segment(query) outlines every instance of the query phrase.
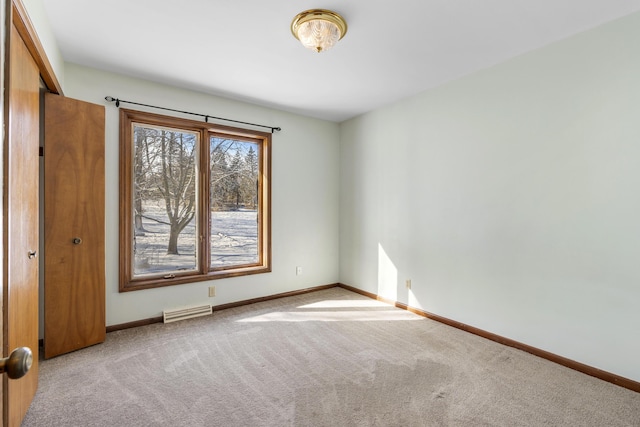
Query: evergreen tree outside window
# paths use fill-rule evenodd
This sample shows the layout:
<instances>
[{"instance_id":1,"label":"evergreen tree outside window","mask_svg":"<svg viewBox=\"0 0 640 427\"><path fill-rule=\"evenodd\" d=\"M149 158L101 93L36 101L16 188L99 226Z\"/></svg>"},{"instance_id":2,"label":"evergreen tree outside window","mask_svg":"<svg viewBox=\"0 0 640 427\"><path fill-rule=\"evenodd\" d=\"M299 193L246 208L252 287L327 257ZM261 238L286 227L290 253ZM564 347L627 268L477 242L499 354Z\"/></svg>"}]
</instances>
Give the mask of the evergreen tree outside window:
<instances>
[{"instance_id":1,"label":"evergreen tree outside window","mask_svg":"<svg viewBox=\"0 0 640 427\"><path fill-rule=\"evenodd\" d=\"M226 138L222 135L210 137L211 168L210 198L211 214L210 240L211 246L211 256L210 265L212 269L225 269L230 266L246 264L251 265L257 263L259 258L259 214L257 210L259 195L259 169L256 154L260 149L259 144L252 142Z\"/></svg>"}]
</instances>

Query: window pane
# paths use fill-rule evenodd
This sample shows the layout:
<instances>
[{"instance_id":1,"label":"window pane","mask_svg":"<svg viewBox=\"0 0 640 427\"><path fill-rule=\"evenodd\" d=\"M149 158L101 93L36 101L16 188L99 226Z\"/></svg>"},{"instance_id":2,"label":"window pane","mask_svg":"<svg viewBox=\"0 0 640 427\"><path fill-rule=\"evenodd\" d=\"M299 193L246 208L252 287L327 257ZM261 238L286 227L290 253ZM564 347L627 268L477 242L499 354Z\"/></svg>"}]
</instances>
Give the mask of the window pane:
<instances>
[{"instance_id":1,"label":"window pane","mask_svg":"<svg viewBox=\"0 0 640 427\"><path fill-rule=\"evenodd\" d=\"M211 230L211 254L210 265L212 269L255 264L259 263L259 207L260 145L256 143L213 136L210 139L210 184Z\"/></svg>"},{"instance_id":2,"label":"window pane","mask_svg":"<svg viewBox=\"0 0 640 427\"><path fill-rule=\"evenodd\" d=\"M133 124L133 153L134 157L133 180L133 267L133 276L156 275L168 275L197 270L197 257L196 253L197 235L197 161L198 133L138 124Z\"/></svg>"}]
</instances>

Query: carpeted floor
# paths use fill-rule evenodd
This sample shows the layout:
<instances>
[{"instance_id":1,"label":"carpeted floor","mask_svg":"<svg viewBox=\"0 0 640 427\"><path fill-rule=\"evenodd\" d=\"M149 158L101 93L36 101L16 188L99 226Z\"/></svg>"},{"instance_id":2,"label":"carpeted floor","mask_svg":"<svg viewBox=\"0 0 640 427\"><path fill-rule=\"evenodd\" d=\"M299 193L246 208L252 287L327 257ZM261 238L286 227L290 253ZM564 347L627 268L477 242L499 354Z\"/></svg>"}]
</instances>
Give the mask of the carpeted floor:
<instances>
[{"instance_id":1,"label":"carpeted floor","mask_svg":"<svg viewBox=\"0 0 640 427\"><path fill-rule=\"evenodd\" d=\"M332 289L215 312L213 316L168 324L157 324L108 334L106 343L42 362L39 390L22 426L424 426L640 426L640 394L616 386L569 369L339 288Z\"/></svg>"}]
</instances>

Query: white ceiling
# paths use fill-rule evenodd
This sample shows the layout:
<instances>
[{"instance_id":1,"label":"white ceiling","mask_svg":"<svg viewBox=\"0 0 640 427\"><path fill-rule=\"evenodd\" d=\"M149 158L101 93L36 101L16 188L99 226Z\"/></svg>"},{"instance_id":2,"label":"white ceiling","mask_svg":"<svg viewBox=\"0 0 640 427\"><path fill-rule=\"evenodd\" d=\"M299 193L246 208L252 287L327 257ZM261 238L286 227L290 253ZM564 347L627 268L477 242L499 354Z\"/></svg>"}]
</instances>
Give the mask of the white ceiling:
<instances>
[{"instance_id":1,"label":"white ceiling","mask_svg":"<svg viewBox=\"0 0 640 427\"><path fill-rule=\"evenodd\" d=\"M42 0L65 61L328 120L342 121L416 93L639 10L640 0L355 0L348 1L268 0ZM332 50L318 54L306 49L290 34L290 22L297 13L312 8L331 9L343 15L349 25L347 35Z\"/></svg>"}]
</instances>

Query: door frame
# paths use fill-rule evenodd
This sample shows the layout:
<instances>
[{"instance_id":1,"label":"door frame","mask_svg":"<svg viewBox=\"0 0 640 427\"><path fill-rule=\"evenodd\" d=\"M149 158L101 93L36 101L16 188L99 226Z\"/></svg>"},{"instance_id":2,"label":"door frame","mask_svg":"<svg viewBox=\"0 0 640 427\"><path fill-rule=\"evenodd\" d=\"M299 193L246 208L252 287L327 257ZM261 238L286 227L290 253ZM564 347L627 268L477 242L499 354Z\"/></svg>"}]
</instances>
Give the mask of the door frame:
<instances>
[{"instance_id":1,"label":"door frame","mask_svg":"<svg viewBox=\"0 0 640 427\"><path fill-rule=\"evenodd\" d=\"M35 27L30 19L22 0L12 0L6 5L7 23L11 22L15 25L17 30L35 61L39 69L41 77L48 91L56 94L63 95L63 91L52 66L47 56L44 48L37 34ZM10 40L4 36L9 44Z\"/></svg>"},{"instance_id":2,"label":"door frame","mask_svg":"<svg viewBox=\"0 0 640 427\"><path fill-rule=\"evenodd\" d=\"M11 42L11 29L14 25L36 64L45 87L50 92L63 95L63 91L36 31L35 27L30 19L22 0L0 0L0 80L1 84L0 97L0 130L2 134L2 146L0 150L0 187L4 186L3 173L5 166L4 150L7 144L7 132L5 127L8 122L8 112L5 104L6 100L4 95L8 89L6 71L8 67ZM0 349L4 349L5 344L4 335L5 326L4 319L6 311L4 293L5 272L4 268L0 268ZM0 421L5 418L4 400L5 400L4 380L0 380ZM5 206L2 206L2 198L0 198L0 224L4 219ZM0 259L4 260L6 253L6 248L0 243ZM0 241L4 241L3 230L0 226ZM8 357L9 351L2 350L2 357ZM35 319L35 323L39 323L39 319Z\"/></svg>"}]
</instances>

